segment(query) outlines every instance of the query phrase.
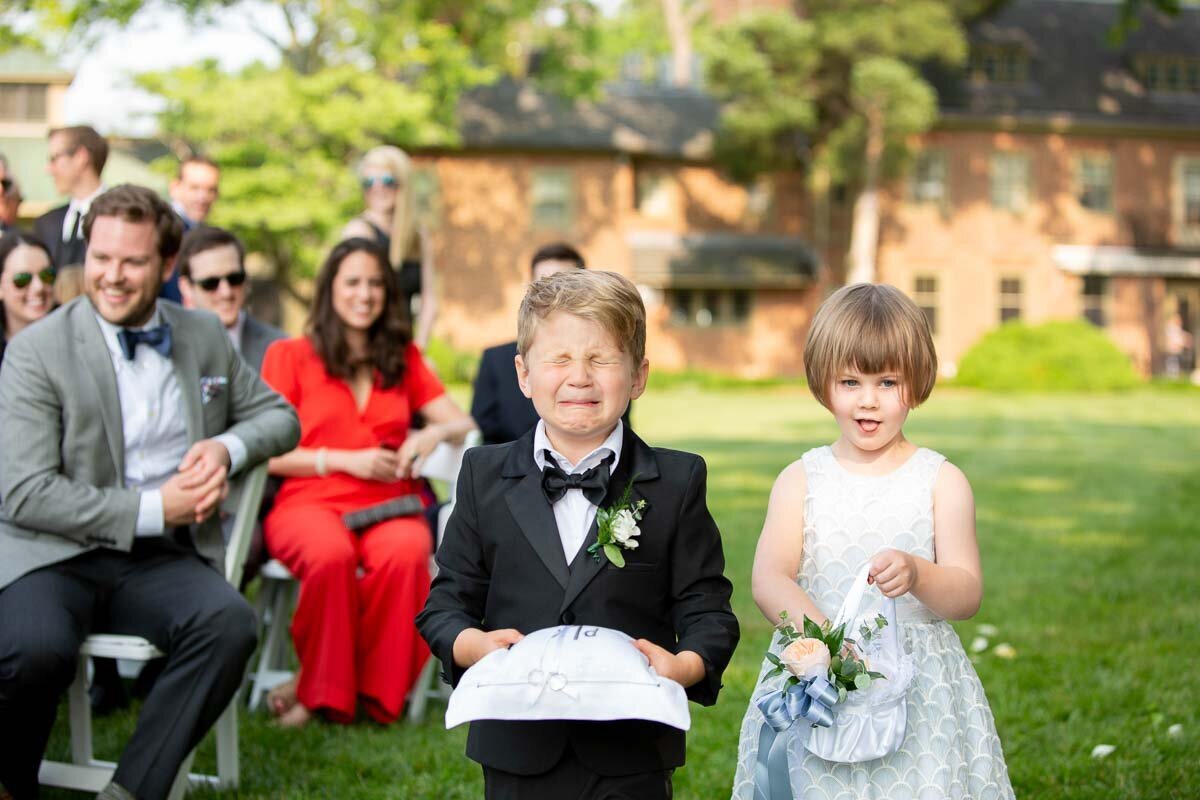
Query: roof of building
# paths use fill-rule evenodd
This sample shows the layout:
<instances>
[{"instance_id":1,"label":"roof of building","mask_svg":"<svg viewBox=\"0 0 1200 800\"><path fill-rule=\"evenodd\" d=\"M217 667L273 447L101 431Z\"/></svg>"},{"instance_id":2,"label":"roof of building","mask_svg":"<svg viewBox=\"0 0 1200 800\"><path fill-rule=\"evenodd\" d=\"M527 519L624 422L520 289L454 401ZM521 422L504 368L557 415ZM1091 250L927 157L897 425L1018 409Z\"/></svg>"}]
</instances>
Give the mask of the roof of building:
<instances>
[{"instance_id":1,"label":"roof of building","mask_svg":"<svg viewBox=\"0 0 1200 800\"><path fill-rule=\"evenodd\" d=\"M1143 5L1140 25L1119 48L1110 47L1106 38L1120 11L1116 0L1012 0L972 25L967 35L973 44L1017 46L1028 56L1026 79L1014 84L973 82L964 69L927 71L937 89L943 120L981 121L1004 117L1033 122L1056 121L1111 125L1115 127L1200 128L1200 93L1146 91L1136 74L1134 60L1141 54L1200 56L1200 6L1185 6L1175 18ZM531 85L506 80L469 92L460 103L460 131L466 148L610 152L672 158L708 159L720 114L719 103L702 91L625 81L610 86L600 101L574 103L536 91Z\"/></svg>"},{"instance_id":2,"label":"roof of building","mask_svg":"<svg viewBox=\"0 0 1200 800\"><path fill-rule=\"evenodd\" d=\"M1000 115L1029 120L1049 119L1118 126L1200 128L1200 93L1153 91L1145 88L1136 71L1136 58L1150 54L1200 58L1200 7L1185 5L1177 16L1169 16L1144 3L1139 15L1140 25L1119 47L1111 47L1106 38L1119 15L1119 3L1108 0L1012 0L970 26L968 35L972 45L1016 46L1028 58L1026 80L1016 83L974 81L962 70L928 73L938 92L943 119L995 118Z\"/></svg>"},{"instance_id":3,"label":"roof of building","mask_svg":"<svg viewBox=\"0 0 1200 800\"><path fill-rule=\"evenodd\" d=\"M73 72L63 69L51 56L26 48L17 48L0 51L0 80L11 81L36 79L56 83L69 83L73 78Z\"/></svg>"},{"instance_id":4,"label":"roof of building","mask_svg":"<svg viewBox=\"0 0 1200 800\"><path fill-rule=\"evenodd\" d=\"M567 151L613 151L650 156L708 158L719 117L719 106L713 98L697 90L678 89L626 81L609 86L603 98L595 102L582 101L575 103L537 91L531 85L506 79L470 92L460 102L460 131L465 146L472 148L524 149Z\"/></svg>"}]
</instances>

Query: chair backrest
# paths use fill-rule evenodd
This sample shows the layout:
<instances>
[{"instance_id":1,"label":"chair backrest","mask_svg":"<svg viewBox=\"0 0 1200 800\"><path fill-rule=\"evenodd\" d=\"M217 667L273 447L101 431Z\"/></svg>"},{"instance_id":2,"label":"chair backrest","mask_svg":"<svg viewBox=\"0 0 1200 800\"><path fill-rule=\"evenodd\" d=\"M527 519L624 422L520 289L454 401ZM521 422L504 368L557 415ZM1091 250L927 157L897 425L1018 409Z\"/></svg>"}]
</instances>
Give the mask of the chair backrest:
<instances>
[{"instance_id":1,"label":"chair backrest","mask_svg":"<svg viewBox=\"0 0 1200 800\"><path fill-rule=\"evenodd\" d=\"M244 568L252 540L268 476L268 464L264 461L248 471L241 480L241 491L233 527L226 548L225 574L229 583L235 587L240 587Z\"/></svg>"}]
</instances>

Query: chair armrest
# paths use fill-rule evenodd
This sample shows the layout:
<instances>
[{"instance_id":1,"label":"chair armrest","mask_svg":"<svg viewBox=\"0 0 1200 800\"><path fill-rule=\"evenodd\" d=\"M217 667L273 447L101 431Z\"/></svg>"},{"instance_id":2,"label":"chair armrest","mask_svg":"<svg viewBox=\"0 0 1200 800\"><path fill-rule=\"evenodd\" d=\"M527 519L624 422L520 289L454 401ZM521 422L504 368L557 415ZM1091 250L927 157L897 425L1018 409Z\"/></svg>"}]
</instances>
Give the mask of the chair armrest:
<instances>
[{"instance_id":1,"label":"chair armrest","mask_svg":"<svg viewBox=\"0 0 1200 800\"><path fill-rule=\"evenodd\" d=\"M235 588L240 585L245 563L251 543L268 476L268 464L264 461L245 474L241 484L241 492L236 513L234 526L227 545L225 570L227 579Z\"/></svg>"}]
</instances>

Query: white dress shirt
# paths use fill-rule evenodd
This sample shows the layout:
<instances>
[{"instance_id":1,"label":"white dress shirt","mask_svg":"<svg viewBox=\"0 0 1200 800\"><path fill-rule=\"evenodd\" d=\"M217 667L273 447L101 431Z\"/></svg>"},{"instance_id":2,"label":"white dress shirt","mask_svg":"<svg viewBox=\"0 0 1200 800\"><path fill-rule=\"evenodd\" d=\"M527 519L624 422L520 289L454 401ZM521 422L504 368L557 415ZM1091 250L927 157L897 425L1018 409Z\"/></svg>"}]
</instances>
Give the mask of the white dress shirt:
<instances>
[{"instance_id":1,"label":"white dress shirt","mask_svg":"<svg viewBox=\"0 0 1200 800\"><path fill-rule=\"evenodd\" d=\"M90 195L84 199L72 198L69 202L67 212L63 220L62 241L68 242L75 238L74 233L78 233L79 238L83 238L82 225L83 219L87 214L93 201L107 189L102 184Z\"/></svg>"},{"instance_id":2,"label":"white dress shirt","mask_svg":"<svg viewBox=\"0 0 1200 800\"><path fill-rule=\"evenodd\" d=\"M97 319L110 354L115 374L122 419L125 463L123 479L126 487L141 490L135 534L139 536L161 535L165 529L163 502L160 487L175 473L190 446L186 426L183 399L172 361L150 346L136 346L134 360L126 360L118 339L119 328L96 314ZM232 474L245 463L246 447L236 435L225 433L212 438L224 445L230 456ZM161 314L156 310L150 322L138 330L162 325Z\"/></svg>"},{"instance_id":3,"label":"white dress shirt","mask_svg":"<svg viewBox=\"0 0 1200 800\"><path fill-rule=\"evenodd\" d=\"M245 325L246 315L247 312L243 310L239 314L237 319L233 326L225 329L229 336L234 348L240 355L242 352L242 338Z\"/></svg>"},{"instance_id":4,"label":"white dress shirt","mask_svg":"<svg viewBox=\"0 0 1200 800\"><path fill-rule=\"evenodd\" d=\"M584 543L599 508L588 500L580 488L568 489L560 500L553 504L553 510L566 561L570 565ZM544 421L539 420L535 428L534 441L534 460L539 469L544 470L547 465L544 454L549 451L559 467L568 474L585 472L598 464L609 454L614 455L609 467L611 475L620 459L623 436L623 422L618 420L617 425L602 444L574 465L569 460L554 449L546 433Z\"/></svg>"}]
</instances>

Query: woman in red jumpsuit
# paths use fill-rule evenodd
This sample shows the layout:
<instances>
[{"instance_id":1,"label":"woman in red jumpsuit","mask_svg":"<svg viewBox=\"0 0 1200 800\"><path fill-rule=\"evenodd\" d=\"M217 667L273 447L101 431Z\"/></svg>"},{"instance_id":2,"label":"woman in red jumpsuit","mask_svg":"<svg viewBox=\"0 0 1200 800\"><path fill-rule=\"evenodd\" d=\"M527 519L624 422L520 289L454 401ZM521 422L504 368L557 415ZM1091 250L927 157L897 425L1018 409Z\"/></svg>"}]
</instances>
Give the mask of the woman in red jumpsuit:
<instances>
[{"instance_id":1,"label":"woman in red jumpsuit","mask_svg":"<svg viewBox=\"0 0 1200 800\"><path fill-rule=\"evenodd\" d=\"M400 301L397 280L378 245L365 239L349 239L335 246L319 273L305 336L274 343L266 352L261 377L296 408L303 428L299 448L270 462L270 472L285 479L263 527L267 549L300 580L300 595L290 630L300 663L299 679L272 692L271 706L284 726L301 726L317 712L336 722L351 723L360 699L368 716L381 723L394 722L429 653L413 623L428 594L432 537L423 515L395 517L354 533L343 524L342 514L420 491L416 480L424 458L442 441L460 441L475 426L471 418L453 403L412 342L407 312ZM426 427L409 432L412 416L419 411Z\"/></svg>"}]
</instances>

